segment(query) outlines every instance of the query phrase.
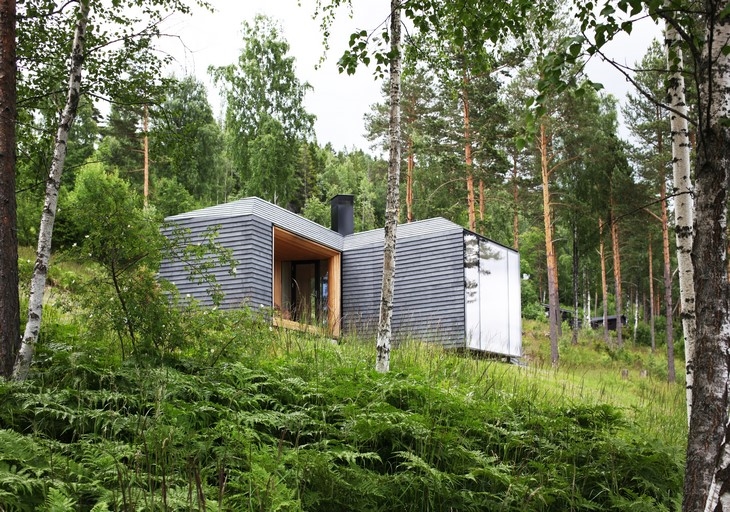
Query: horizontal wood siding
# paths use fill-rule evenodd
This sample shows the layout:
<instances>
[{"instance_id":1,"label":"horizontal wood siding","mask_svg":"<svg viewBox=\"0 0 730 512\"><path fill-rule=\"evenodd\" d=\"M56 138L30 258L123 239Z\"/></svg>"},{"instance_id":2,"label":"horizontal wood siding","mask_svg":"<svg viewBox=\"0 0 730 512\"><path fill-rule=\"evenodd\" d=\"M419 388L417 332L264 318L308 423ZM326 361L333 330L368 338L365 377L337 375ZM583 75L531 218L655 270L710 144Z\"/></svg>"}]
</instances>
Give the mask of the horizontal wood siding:
<instances>
[{"instance_id":1,"label":"horizontal wood siding","mask_svg":"<svg viewBox=\"0 0 730 512\"><path fill-rule=\"evenodd\" d=\"M396 274L393 319L394 341L402 341L410 338L441 343L448 347L463 347L465 338L464 315L463 238L461 229L447 232L423 234L398 240L396 252ZM382 267L383 248L380 244L348 249L343 255L343 327L348 330L367 334L374 333L378 322Z\"/></svg>"},{"instance_id":2,"label":"horizontal wood siding","mask_svg":"<svg viewBox=\"0 0 730 512\"><path fill-rule=\"evenodd\" d=\"M252 307L272 307L273 291L273 227L271 223L256 216L251 216L248 221L241 225L241 241L245 243L245 253L246 263L241 263L242 271L244 276L242 293L244 300L250 301Z\"/></svg>"},{"instance_id":3,"label":"horizontal wood siding","mask_svg":"<svg viewBox=\"0 0 730 512\"><path fill-rule=\"evenodd\" d=\"M216 266L208 271L214 275L224 297L221 308L230 309L246 304L256 307L262 306L272 307L272 228L270 223L253 216L246 216L235 218L193 218L176 220L175 225L190 230L190 243L197 243L202 240L206 229L217 226L216 241L226 248L232 250L232 258L236 263L233 271L228 267ZM213 303L208 292L208 284L188 280L187 262L164 260L161 265L159 276L175 284L182 297L189 296L210 307ZM171 228L165 231L170 233Z\"/></svg>"},{"instance_id":4,"label":"horizontal wood siding","mask_svg":"<svg viewBox=\"0 0 730 512\"><path fill-rule=\"evenodd\" d=\"M382 276L383 246L373 245L343 252L342 257L342 269L341 273L342 281L342 329L344 333L367 336L374 333L377 327Z\"/></svg>"}]
</instances>

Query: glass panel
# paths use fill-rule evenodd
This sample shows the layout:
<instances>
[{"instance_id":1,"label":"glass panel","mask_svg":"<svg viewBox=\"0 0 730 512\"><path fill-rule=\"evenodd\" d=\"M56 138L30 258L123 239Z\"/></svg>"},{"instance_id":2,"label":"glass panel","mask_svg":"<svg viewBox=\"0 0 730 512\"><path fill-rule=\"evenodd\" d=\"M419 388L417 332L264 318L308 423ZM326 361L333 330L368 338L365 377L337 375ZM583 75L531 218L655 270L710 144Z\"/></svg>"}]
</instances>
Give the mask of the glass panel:
<instances>
[{"instance_id":1,"label":"glass panel","mask_svg":"<svg viewBox=\"0 0 730 512\"><path fill-rule=\"evenodd\" d=\"M294 320L304 323L313 323L315 316L317 300L317 286L316 282L317 264L312 262L307 263L295 262L292 266L292 284L291 288L294 299Z\"/></svg>"},{"instance_id":2,"label":"glass panel","mask_svg":"<svg viewBox=\"0 0 730 512\"><path fill-rule=\"evenodd\" d=\"M329 260L319 260L320 272L319 294L318 318L323 325L327 324L328 320L329 302L328 304L329 294Z\"/></svg>"},{"instance_id":3,"label":"glass panel","mask_svg":"<svg viewBox=\"0 0 730 512\"><path fill-rule=\"evenodd\" d=\"M464 238L464 277L465 299L466 341L466 347L474 349L480 349L481 334L480 333L480 311L479 266L479 246L477 236L470 233L465 233Z\"/></svg>"},{"instance_id":4,"label":"glass panel","mask_svg":"<svg viewBox=\"0 0 730 512\"><path fill-rule=\"evenodd\" d=\"M521 289L520 258L519 254L512 252L508 252L509 282L509 306L510 314L509 323L510 333L509 354L513 356L521 356L521 335L522 331L521 308Z\"/></svg>"},{"instance_id":5,"label":"glass panel","mask_svg":"<svg viewBox=\"0 0 730 512\"><path fill-rule=\"evenodd\" d=\"M480 307L482 315L481 320L481 349L491 352L501 354L509 354L509 302L508 298L509 280L507 256L507 249L483 239L479 242L479 278L481 294Z\"/></svg>"},{"instance_id":6,"label":"glass panel","mask_svg":"<svg viewBox=\"0 0 730 512\"><path fill-rule=\"evenodd\" d=\"M292 267L291 262L280 262L281 268L281 312L282 318L289 320L292 318L293 305L291 291L291 273Z\"/></svg>"}]
</instances>

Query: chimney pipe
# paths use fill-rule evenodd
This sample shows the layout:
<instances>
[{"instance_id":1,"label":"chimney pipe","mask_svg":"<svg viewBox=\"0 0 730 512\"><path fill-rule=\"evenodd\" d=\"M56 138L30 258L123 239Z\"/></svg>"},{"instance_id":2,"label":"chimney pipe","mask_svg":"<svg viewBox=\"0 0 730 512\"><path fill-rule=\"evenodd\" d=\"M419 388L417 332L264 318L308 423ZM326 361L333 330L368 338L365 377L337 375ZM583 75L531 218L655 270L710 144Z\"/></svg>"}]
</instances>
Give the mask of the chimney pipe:
<instances>
[{"instance_id":1,"label":"chimney pipe","mask_svg":"<svg viewBox=\"0 0 730 512\"><path fill-rule=\"evenodd\" d=\"M351 235L354 231L354 195L349 195L342 194L334 196L330 201L331 209L331 229L339 233L344 236Z\"/></svg>"}]
</instances>

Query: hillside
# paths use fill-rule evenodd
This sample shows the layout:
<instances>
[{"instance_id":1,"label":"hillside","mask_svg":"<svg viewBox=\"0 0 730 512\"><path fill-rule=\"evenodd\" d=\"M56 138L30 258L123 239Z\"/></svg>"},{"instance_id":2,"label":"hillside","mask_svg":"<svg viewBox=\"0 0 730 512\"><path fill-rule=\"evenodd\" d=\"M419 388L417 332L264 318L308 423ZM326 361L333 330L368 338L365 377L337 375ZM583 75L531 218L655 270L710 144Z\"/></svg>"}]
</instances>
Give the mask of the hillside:
<instances>
[{"instance_id":1,"label":"hillside","mask_svg":"<svg viewBox=\"0 0 730 512\"><path fill-rule=\"evenodd\" d=\"M525 323L526 367L446 352L435 346L409 342L393 351L391 374L381 375L373 372L374 348L370 342L344 338L339 344L310 335L274 330L245 311L231 314L208 310L187 314L187 340L166 353L121 359L112 339L91 341L81 327L52 308L31 380L24 384L0 383L0 510L536 510L676 510L680 498L685 428L683 386L663 383L662 358L637 349L610 352L589 332L577 347L561 346L562 364L557 370L543 364L547 352L544 323Z\"/></svg>"}]
</instances>

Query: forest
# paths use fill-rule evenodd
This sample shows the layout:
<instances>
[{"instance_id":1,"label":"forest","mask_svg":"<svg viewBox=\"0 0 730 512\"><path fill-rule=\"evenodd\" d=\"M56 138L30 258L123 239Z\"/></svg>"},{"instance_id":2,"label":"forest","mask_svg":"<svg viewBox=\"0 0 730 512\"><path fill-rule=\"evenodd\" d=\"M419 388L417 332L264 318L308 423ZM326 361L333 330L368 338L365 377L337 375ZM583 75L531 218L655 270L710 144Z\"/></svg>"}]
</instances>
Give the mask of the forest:
<instances>
[{"instance_id":1,"label":"forest","mask_svg":"<svg viewBox=\"0 0 730 512\"><path fill-rule=\"evenodd\" d=\"M567 2L395 1L383 8L392 24L353 34L339 63L342 73L374 73L383 83L383 99L362 120L371 147L339 149L315 140L315 114L304 107L309 85L298 77L288 41L277 20L260 15L242 23L239 60L207 69L215 91L195 77L166 74L167 56L156 51L160 21L170 12L190 12L184 0L80 0L62 4L52 0L0 1L0 107L0 197L4 213L0 241L0 387L0 510L469 510L677 510L728 510L728 343L727 182L730 5L725 2L643 1ZM252 312L201 308L155 277L160 261L186 242L184 232L173 242L159 233L165 217L254 195L329 227L329 197L353 194L356 232L386 227L386 263L388 226L440 216L519 252L526 353L536 364L529 372L462 357L417 344L394 348L394 372L378 376L364 360L376 352L373 340L345 339L339 348L308 335L274 331ZM617 66L634 88L621 103L584 75L587 59L601 57L605 42L647 16L665 31L637 62ZM572 381L577 368L603 375L601 368L653 377L636 385L635 396L606 399L601 376L595 393ZM228 254L212 234L207 241L185 247L195 277L205 282L212 259L227 262ZM317 1L312 9L326 37L344 0ZM641 411L651 393L662 397L657 426ZM211 107L212 94L223 99L220 114ZM589 443L589 451L560 449ZM348 493L363 497L355 506Z\"/></svg>"}]
</instances>

